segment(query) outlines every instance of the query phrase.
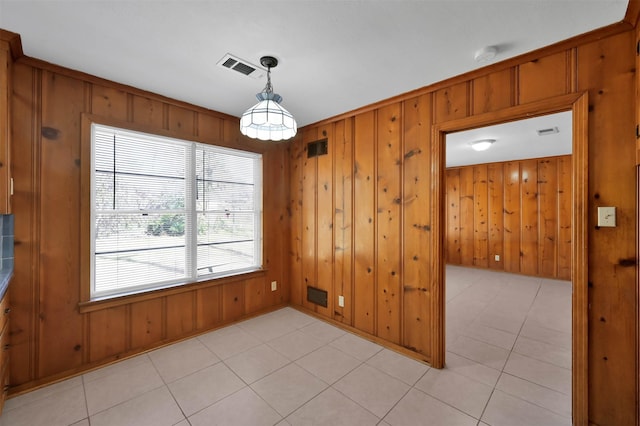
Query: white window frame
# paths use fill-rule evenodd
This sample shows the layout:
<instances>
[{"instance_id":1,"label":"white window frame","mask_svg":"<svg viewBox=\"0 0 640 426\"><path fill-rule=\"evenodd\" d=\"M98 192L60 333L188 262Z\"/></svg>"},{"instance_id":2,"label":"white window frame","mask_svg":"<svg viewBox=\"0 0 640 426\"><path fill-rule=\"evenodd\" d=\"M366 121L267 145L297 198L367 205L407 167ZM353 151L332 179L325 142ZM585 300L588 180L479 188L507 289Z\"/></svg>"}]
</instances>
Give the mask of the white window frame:
<instances>
[{"instance_id":1,"label":"white window frame","mask_svg":"<svg viewBox=\"0 0 640 426\"><path fill-rule=\"evenodd\" d=\"M185 140L106 125L93 122L91 126L90 219L90 300L100 300L150 291L247 273L262 270L263 238L262 233L263 195L262 154ZM97 130L104 130L129 137L139 137L147 140L180 145L186 148L185 163L185 212L186 216L185 231L185 278L120 288L112 290L102 291L96 289L96 217L98 213L96 206L96 160L95 139ZM198 275L198 261L197 218L196 201L197 181L195 160L197 149L253 159L254 169L254 206L253 210L254 228L254 242L253 265L246 267L229 270ZM162 210L163 213L172 213L174 210ZM141 214L149 212L140 210Z\"/></svg>"}]
</instances>

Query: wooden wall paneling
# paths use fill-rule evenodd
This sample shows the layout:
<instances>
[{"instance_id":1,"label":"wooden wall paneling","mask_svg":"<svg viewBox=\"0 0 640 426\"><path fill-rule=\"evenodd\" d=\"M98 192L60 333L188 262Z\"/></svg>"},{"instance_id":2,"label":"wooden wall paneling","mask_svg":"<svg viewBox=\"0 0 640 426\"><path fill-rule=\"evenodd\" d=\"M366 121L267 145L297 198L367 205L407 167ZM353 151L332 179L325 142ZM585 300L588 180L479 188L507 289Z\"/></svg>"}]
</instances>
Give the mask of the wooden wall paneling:
<instances>
[{"instance_id":1,"label":"wooden wall paneling","mask_svg":"<svg viewBox=\"0 0 640 426\"><path fill-rule=\"evenodd\" d=\"M132 110L133 118L133 122L137 124L144 125L163 130L165 121L163 103L157 100L133 95L133 102Z\"/></svg>"},{"instance_id":2,"label":"wooden wall paneling","mask_svg":"<svg viewBox=\"0 0 640 426\"><path fill-rule=\"evenodd\" d=\"M288 246L289 234L289 219L283 199L288 200L288 178L286 157L288 151L283 143L263 152L263 228L264 245L263 256L263 264L266 269L266 275L263 279L266 285L262 303L266 306L284 303L289 300L289 288L288 281L285 277L285 271L288 267L285 263L286 246ZM271 291L271 281L276 281L277 290ZM285 199L282 195L287 195Z\"/></svg>"},{"instance_id":3,"label":"wooden wall paneling","mask_svg":"<svg viewBox=\"0 0 640 426\"><path fill-rule=\"evenodd\" d=\"M10 205L10 161L11 105L12 81L13 75L12 71L13 67L13 62L10 43L4 40L0 40L0 142L0 212L7 213L11 212Z\"/></svg>"},{"instance_id":4,"label":"wooden wall paneling","mask_svg":"<svg viewBox=\"0 0 640 426\"><path fill-rule=\"evenodd\" d=\"M375 173L375 136L374 132L376 119L374 111L355 116L354 163L354 250L355 254L354 269L354 293L353 297L354 309L354 326L358 329L371 334L375 333L375 246L376 240Z\"/></svg>"},{"instance_id":5,"label":"wooden wall paneling","mask_svg":"<svg viewBox=\"0 0 640 426\"><path fill-rule=\"evenodd\" d=\"M538 160L538 199L539 203L538 226L538 274L547 277L557 277L557 248L558 237L557 233L558 217L558 193L557 158L546 158Z\"/></svg>"},{"instance_id":6,"label":"wooden wall paneling","mask_svg":"<svg viewBox=\"0 0 640 426\"><path fill-rule=\"evenodd\" d=\"M477 267L487 268L489 266L488 259L489 207L489 202L487 176L487 164L473 166L473 186L474 196L473 200L474 204L473 212L473 265Z\"/></svg>"},{"instance_id":7,"label":"wooden wall paneling","mask_svg":"<svg viewBox=\"0 0 640 426\"><path fill-rule=\"evenodd\" d=\"M333 282L334 254L334 241L333 172L334 163L333 158L333 152L335 145L334 127L332 123L318 128L318 139L327 138L328 154L317 157L317 252L317 281L316 286L328 292L328 307L316 306L316 312L331 319L333 312L335 294Z\"/></svg>"},{"instance_id":8,"label":"wooden wall paneling","mask_svg":"<svg viewBox=\"0 0 640 426\"><path fill-rule=\"evenodd\" d=\"M635 76L635 33L630 31L578 47L577 59L578 73L578 90L589 90L589 159L589 205L590 219L588 276L589 282L589 422L596 424L635 424L637 399L635 379L638 375L636 363L637 292L636 269L637 254L635 244L636 238L635 219L637 214L635 202L635 147L634 138L635 118L632 106L635 99L633 90ZM596 206L617 206L617 227L595 229ZM581 182L573 182L575 188Z\"/></svg>"},{"instance_id":9,"label":"wooden wall paneling","mask_svg":"<svg viewBox=\"0 0 640 426\"><path fill-rule=\"evenodd\" d=\"M316 305L307 301L307 286L317 287L317 191L318 187L317 172L317 165L318 161L316 157L310 158L307 157L307 144L318 140L318 134L316 128L305 131L302 138L304 150L302 161L303 166L302 171L302 271L302 305L309 309L315 310Z\"/></svg>"},{"instance_id":10,"label":"wooden wall paneling","mask_svg":"<svg viewBox=\"0 0 640 426\"><path fill-rule=\"evenodd\" d=\"M220 324L222 320L221 307L221 286L212 286L197 290L196 305L197 318L196 323L197 330L203 330L213 328Z\"/></svg>"},{"instance_id":11,"label":"wooden wall paneling","mask_svg":"<svg viewBox=\"0 0 640 426\"><path fill-rule=\"evenodd\" d=\"M222 285L222 320L226 322L238 319L244 314L244 282L234 282Z\"/></svg>"},{"instance_id":12,"label":"wooden wall paneling","mask_svg":"<svg viewBox=\"0 0 640 426\"><path fill-rule=\"evenodd\" d=\"M460 249L461 264L465 266L474 266L474 207L475 203L474 196L474 183L473 168L460 168L460 239L461 251Z\"/></svg>"},{"instance_id":13,"label":"wooden wall paneling","mask_svg":"<svg viewBox=\"0 0 640 426\"><path fill-rule=\"evenodd\" d=\"M488 217L489 221L488 226L489 230L488 239L489 243L488 256L488 264L490 269L504 270L504 228L504 194L503 163L494 163L488 165L487 171L489 210ZM496 260L495 255L499 255L499 260Z\"/></svg>"},{"instance_id":14,"label":"wooden wall paneling","mask_svg":"<svg viewBox=\"0 0 640 426\"><path fill-rule=\"evenodd\" d=\"M290 216L290 233L289 274L290 298L291 302L298 305L302 304L303 287L302 266L302 226L303 188L302 179L303 157L306 153L303 149L303 142L300 138L293 141L289 146L289 169L290 195L288 205L288 213Z\"/></svg>"},{"instance_id":15,"label":"wooden wall paneling","mask_svg":"<svg viewBox=\"0 0 640 426\"><path fill-rule=\"evenodd\" d=\"M189 291L185 292L166 296L166 339L175 339L188 334L195 330L195 320L196 316L195 303L195 291Z\"/></svg>"},{"instance_id":16,"label":"wooden wall paneling","mask_svg":"<svg viewBox=\"0 0 640 426\"><path fill-rule=\"evenodd\" d=\"M96 311L89 313L89 329L88 333L89 349L89 362L96 362L118 354L123 353L127 350L127 326L128 306L120 306Z\"/></svg>"},{"instance_id":17,"label":"wooden wall paneling","mask_svg":"<svg viewBox=\"0 0 640 426\"><path fill-rule=\"evenodd\" d=\"M447 263L457 265L461 264L461 250L460 217L461 213L460 208L460 168L454 168L446 171L446 227L446 256L445 258Z\"/></svg>"},{"instance_id":18,"label":"wooden wall paneling","mask_svg":"<svg viewBox=\"0 0 640 426\"><path fill-rule=\"evenodd\" d=\"M513 68L506 69L481 76L472 80L472 113L477 114L500 110L514 105L514 87L515 73Z\"/></svg>"},{"instance_id":19,"label":"wooden wall paneling","mask_svg":"<svg viewBox=\"0 0 640 426\"><path fill-rule=\"evenodd\" d=\"M191 110L173 105L169 105L168 110L168 129L178 132L187 136L194 136L196 133L196 113Z\"/></svg>"},{"instance_id":20,"label":"wooden wall paneling","mask_svg":"<svg viewBox=\"0 0 640 426\"><path fill-rule=\"evenodd\" d=\"M39 376L47 376L82 364L82 318L76 313L79 300L80 270L78 244L80 240L79 230L80 216L80 115L85 106L84 84L78 80L50 72L44 72L42 84L42 157L39 165L41 182L40 213L42 218L40 232L40 287Z\"/></svg>"},{"instance_id":21,"label":"wooden wall paneling","mask_svg":"<svg viewBox=\"0 0 640 426\"><path fill-rule=\"evenodd\" d=\"M91 104L90 109L91 113L104 117L111 118L123 121L126 121L128 117L127 93L125 91L118 89L95 84L90 86L91 88Z\"/></svg>"},{"instance_id":22,"label":"wooden wall paneling","mask_svg":"<svg viewBox=\"0 0 640 426\"><path fill-rule=\"evenodd\" d=\"M353 119L345 119L335 123L335 142L333 148L333 157L335 165L334 172L334 225L335 247L333 271L334 269L334 319L352 326L352 316L353 300L352 296L353 248L353 202ZM344 307L338 307L338 296L344 296Z\"/></svg>"},{"instance_id":23,"label":"wooden wall paneling","mask_svg":"<svg viewBox=\"0 0 640 426\"><path fill-rule=\"evenodd\" d=\"M153 299L130 304L131 320L130 347L135 348L144 348L152 346L155 343L164 339L165 335L163 328L163 304L161 299Z\"/></svg>"},{"instance_id":24,"label":"wooden wall paneling","mask_svg":"<svg viewBox=\"0 0 640 426\"><path fill-rule=\"evenodd\" d=\"M402 162L401 129L402 121L401 104L393 104L379 109L377 119L377 193L376 197L377 201L377 225L378 245L376 255L377 274L376 289L376 322L377 336L393 343L400 344L400 327L402 294L401 285L401 234L402 215L400 207L401 201L401 168Z\"/></svg>"},{"instance_id":25,"label":"wooden wall paneling","mask_svg":"<svg viewBox=\"0 0 640 426\"><path fill-rule=\"evenodd\" d=\"M16 214L14 220L14 276L9 290L12 310L10 323L11 331L11 373L10 382L14 384L25 383L35 378L37 361L37 344L36 339L39 322L33 312L39 312L38 282L39 272L39 194L40 132L38 99L40 99L41 80L38 73L30 67L17 63L13 67L12 125L11 152L22 154L13 156L11 166L14 179L14 194L12 198L12 207Z\"/></svg>"},{"instance_id":26,"label":"wooden wall paneling","mask_svg":"<svg viewBox=\"0 0 640 426\"><path fill-rule=\"evenodd\" d=\"M266 296L268 290L270 293L270 281L268 287L265 279L261 277L253 278L244 280L244 313L251 314L249 313L257 312L263 309L269 304L270 300Z\"/></svg>"},{"instance_id":27,"label":"wooden wall paneling","mask_svg":"<svg viewBox=\"0 0 640 426\"><path fill-rule=\"evenodd\" d=\"M537 160L526 160L521 162L521 187L522 191L521 202L521 232L520 250L521 256L520 271L525 274L530 275L537 275L538 271L538 219L539 215L538 196L538 187Z\"/></svg>"},{"instance_id":28,"label":"wooden wall paneling","mask_svg":"<svg viewBox=\"0 0 640 426\"><path fill-rule=\"evenodd\" d=\"M421 355L423 359L430 360L431 354L431 333L433 321L430 307L432 294L429 261L432 257L429 248L432 225L430 211L431 182L428 166L431 162L430 151L431 137L432 97L429 93L418 97L405 101L403 111L403 143L404 147L403 156L403 221L401 241L403 245L402 272L402 346L410 349Z\"/></svg>"},{"instance_id":29,"label":"wooden wall paneling","mask_svg":"<svg viewBox=\"0 0 640 426\"><path fill-rule=\"evenodd\" d=\"M571 86L571 72L569 66L571 59L571 51L563 51L522 64L518 68L518 90L519 98L518 103L522 104L569 93Z\"/></svg>"},{"instance_id":30,"label":"wooden wall paneling","mask_svg":"<svg viewBox=\"0 0 640 426\"><path fill-rule=\"evenodd\" d=\"M450 120L467 117L469 113L469 82L462 82L449 87L438 90L434 93L435 103L434 111L435 117L435 122L438 123Z\"/></svg>"},{"instance_id":31,"label":"wooden wall paneling","mask_svg":"<svg viewBox=\"0 0 640 426\"><path fill-rule=\"evenodd\" d=\"M557 273L559 279L567 280L571 280L572 245L572 156L558 157L558 189L558 211L557 215L558 219L558 242L557 247L558 253L557 260L558 264Z\"/></svg>"},{"instance_id":32,"label":"wooden wall paneling","mask_svg":"<svg viewBox=\"0 0 640 426\"><path fill-rule=\"evenodd\" d=\"M205 140L209 143L218 144L222 141L223 135L222 136L223 128L223 120L218 117L200 113L201 114L197 114L197 133L199 137Z\"/></svg>"},{"instance_id":33,"label":"wooden wall paneling","mask_svg":"<svg viewBox=\"0 0 640 426\"><path fill-rule=\"evenodd\" d=\"M521 214L520 197L521 193L520 184L520 162L508 162L504 164L504 210L505 214L504 219L504 268L505 272L520 273L520 246Z\"/></svg>"}]
</instances>

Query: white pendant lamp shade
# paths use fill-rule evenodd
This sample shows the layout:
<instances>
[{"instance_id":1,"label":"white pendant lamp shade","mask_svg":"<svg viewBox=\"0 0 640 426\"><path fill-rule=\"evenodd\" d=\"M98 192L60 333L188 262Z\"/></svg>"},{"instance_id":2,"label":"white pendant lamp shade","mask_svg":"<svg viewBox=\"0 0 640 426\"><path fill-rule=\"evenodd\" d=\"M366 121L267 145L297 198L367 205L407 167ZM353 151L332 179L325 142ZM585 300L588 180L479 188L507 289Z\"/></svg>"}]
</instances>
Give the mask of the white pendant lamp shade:
<instances>
[{"instance_id":1,"label":"white pendant lamp shade","mask_svg":"<svg viewBox=\"0 0 640 426\"><path fill-rule=\"evenodd\" d=\"M261 64L267 67L267 83L263 91L256 95L259 102L243 113L240 122L240 129L241 133L251 138L267 141L267 140L276 141L286 140L296 135L297 131L297 123L291 114L284 108L280 104L282 97L273 92L270 77L270 69L277 65L277 59L268 56L261 58Z\"/></svg>"}]
</instances>

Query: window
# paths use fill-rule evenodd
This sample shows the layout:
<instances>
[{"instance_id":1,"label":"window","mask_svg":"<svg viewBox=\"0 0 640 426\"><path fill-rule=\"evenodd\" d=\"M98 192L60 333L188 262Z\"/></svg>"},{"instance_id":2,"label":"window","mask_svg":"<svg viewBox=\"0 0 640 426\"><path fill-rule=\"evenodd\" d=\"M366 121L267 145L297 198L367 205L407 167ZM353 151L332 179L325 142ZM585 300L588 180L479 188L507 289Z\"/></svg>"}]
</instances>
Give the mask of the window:
<instances>
[{"instance_id":1,"label":"window","mask_svg":"<svg viewBox=\"0 0 640 426\"><path fill-rule=\"evenodd\" d=\"M261 226L262 184L261 155L115 128L94 123L91 127L92 142L91 205L91 299L121 295L257 270L261 268Z\"/></svg>"}]
</instances>

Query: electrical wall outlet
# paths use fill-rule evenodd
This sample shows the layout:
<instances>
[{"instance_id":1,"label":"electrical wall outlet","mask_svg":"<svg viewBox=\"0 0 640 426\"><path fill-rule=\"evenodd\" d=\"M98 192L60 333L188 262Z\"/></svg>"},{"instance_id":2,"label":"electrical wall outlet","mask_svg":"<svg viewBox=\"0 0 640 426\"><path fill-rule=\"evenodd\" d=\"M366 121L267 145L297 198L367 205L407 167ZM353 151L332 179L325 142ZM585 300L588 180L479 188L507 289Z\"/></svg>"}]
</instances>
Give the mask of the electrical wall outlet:
<instances>
[{"instance_id":1,"label":"electrical wall outlet","mask_svg":"<svg viewBox=\"0 0 640 426\"><path fill-rule=\"evenodd\" d=\"M344 307L344 296L340 295L338 297L338 306L340 307Z\"/></svg>"},{"instance_id":2,"label":"electrical wall outlet","mask_svg":"<svg viewBox=\"0 0 640 426\"><path fill-rule=\"evenodd\" d=\"M500 255L496 254L494 257L495 261L500 261Z\"/></svg>"},{"instance_id":3,"label":"electrical wall outlet","mask_svg":"<svg viewBox=\"0 0 640 426\"><path fill-rule=\"evenodd\" d=\"M271 284L271 291L276 291L277 289L277 281L272 281Z\"/></svg>"},{"instance_id":4,"label":"electrical wall outlet","mask_svg":"<svg viewBox=\"0 0 640 426\"><path fill-rule=\"evenodd\" d=\"M616 207L598 207L597 210L598 215L597 220L597 225L600 227L616 227Z\"/></svg>"}]
</instances>

